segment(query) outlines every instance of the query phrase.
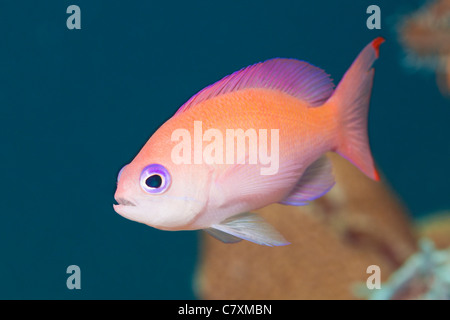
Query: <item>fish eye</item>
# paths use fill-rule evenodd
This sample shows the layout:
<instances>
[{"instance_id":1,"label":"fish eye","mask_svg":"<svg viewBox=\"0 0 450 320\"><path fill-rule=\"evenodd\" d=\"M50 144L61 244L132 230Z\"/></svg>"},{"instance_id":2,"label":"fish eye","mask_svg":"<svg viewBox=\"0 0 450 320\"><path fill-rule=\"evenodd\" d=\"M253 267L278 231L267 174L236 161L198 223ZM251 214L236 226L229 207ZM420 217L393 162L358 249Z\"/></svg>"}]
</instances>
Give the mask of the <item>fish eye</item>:
<instances>
[{"instance_id":1,"label":"fish eye","mask_svg":"<svg viewBox=\"0 0 450 320\"><path fill-rule=\"evenodd\" d=\"M159 194L165 192L169 187L171 182L171 178L169 173L167 169L163 166L158 164L150 164L143 169L140 176L140 184L142 189L146 192L152 194Z\"/></svg>"},{"instance_id":2,"label":"fish eye","mask_svg":"<svg viewBox=\"0 0 450 320\"><path fill-rule=\"evenodd\" d=\"M117 182L119 182L123 171L127 165L123 166L125 167L121 167L123 168L119 171L117 179Z\"/></svg>"},{"instance_id":3,"label":"fish eye","mask_svg":"<svg viewBox=\"0 0 450 320\"><path fill-rule=\"evenodd\" d=\"M163 179L160 175L156 174L150 176L145 180L145 184L150 188L160 188L161 184L162 186Z\"/></svg>"}]
</instances>

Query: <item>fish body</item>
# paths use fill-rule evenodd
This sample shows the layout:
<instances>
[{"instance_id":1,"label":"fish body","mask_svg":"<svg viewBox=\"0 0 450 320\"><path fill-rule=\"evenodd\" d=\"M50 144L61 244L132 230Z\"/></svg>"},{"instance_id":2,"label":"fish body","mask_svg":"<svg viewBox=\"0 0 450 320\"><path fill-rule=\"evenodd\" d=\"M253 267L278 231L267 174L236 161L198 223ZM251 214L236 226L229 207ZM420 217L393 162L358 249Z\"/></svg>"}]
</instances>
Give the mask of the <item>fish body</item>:
<instances>
[{"instance_id":1,"label":"fish body","mask_svg":"<svg viewBox=\"0 0 450 320\"><path fill-rule=\"evenodd\" d=\"M326 193L334 184L331 164L324 155L327 151L335 151L348 159L370 178L378 180L368 143L367 130L367 116L374 71L372 65L378 56L378 47L384 40L378 37L363 50L335 89L332 81L324 71L303 61L292 59L274 59L253 65L232 74L201 91L187 102L165 123L155 132L132 162L120 171L115 199L120 204L113 206L117 212L127 218L164 230L193 230L202 229L224 242L236 242L242 239L269 246L283 245L288 243L280 234L260 217L249 212L273 203L292 205L305 205Z\"/></svg>"}]
</instances>

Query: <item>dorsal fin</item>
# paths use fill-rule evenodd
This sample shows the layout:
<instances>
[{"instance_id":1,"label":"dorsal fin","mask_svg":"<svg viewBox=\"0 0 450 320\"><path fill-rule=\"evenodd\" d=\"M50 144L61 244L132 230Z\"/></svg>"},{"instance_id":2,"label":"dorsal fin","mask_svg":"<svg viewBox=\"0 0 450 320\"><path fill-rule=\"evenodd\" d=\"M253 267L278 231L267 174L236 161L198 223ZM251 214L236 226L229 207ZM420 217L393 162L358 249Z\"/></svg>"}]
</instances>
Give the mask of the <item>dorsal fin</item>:
<instances>
[{"instance_id":1,"label":"dorsal fin","mask_svg":"<svg viewBox=\"0 0 450 320\"><path fill-rule=\"evenodd\" d=\"M286 93L306 102L313 107L322 105L331 95L333 91L334 85L328 74L319 68L300 60L290 59L275 58L246 67L228 76L205 88L192 97L184 104L179 109L176 114L183 112L204 101L220 95L250 88L263 88L277 90Z\"/></svg>"}]
</instances>

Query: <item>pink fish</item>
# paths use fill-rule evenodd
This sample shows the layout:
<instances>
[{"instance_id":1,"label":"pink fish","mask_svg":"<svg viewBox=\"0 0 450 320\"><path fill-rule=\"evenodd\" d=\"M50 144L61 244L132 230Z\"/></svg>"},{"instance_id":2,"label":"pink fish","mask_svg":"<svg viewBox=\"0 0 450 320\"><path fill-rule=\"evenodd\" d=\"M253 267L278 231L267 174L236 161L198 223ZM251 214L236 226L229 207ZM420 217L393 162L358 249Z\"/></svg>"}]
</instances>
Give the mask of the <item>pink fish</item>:
<instances>
[{"instance_id":1,"label":"pink fish","mask_svg":"<svg viewBox=\"0 0 450 320\"><path fill-rule=\"evenodd\" d=\"M118 204L113 206L116 212L129 219L163 230L204 230L224 242L233 243L243 239L264 245L275 246L289 244L282 235L259 216L250 212L273 203L292 205L305 205L329 191L334 185L331 164L324 154L329 151L337 152L350 161L371 179L379 180L369 147L367 129L367 118L374 71L372 66L379 54L379 46L385 39L377 38L365 47L348 70L335 90L332 80L324 71L303 61L292 59L273 59L247 67L228 76L199 92L189 100L166 122L154 133L132 162L124 167L119 174L115 198Z\"/></svg>"}]
</instances>

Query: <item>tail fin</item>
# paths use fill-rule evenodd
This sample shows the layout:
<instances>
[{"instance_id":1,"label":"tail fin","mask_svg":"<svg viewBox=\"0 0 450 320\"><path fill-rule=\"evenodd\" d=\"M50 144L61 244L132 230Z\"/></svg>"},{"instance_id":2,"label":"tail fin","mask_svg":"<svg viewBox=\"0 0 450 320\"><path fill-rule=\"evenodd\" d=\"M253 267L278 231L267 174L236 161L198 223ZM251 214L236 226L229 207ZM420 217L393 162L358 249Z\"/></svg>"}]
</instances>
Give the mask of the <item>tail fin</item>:
<instances>
[{"instance_id":1,"label":"tail fin","mask_svg":"<svg viewBox=\"0 0 450 320\"><path fill-rule=\"evenodd\" d=\"M374 72L372 65L379 55L379 45L385 41L380 37L374 40L363 49L346 73L329 101L336 106L340 130L340 134L336 151L355 165L364 173L369 177L377 181L379 180L379 175L375 168L369 145L367 128L369 104L373 80Z\"/></svg>"}]
</instances>

